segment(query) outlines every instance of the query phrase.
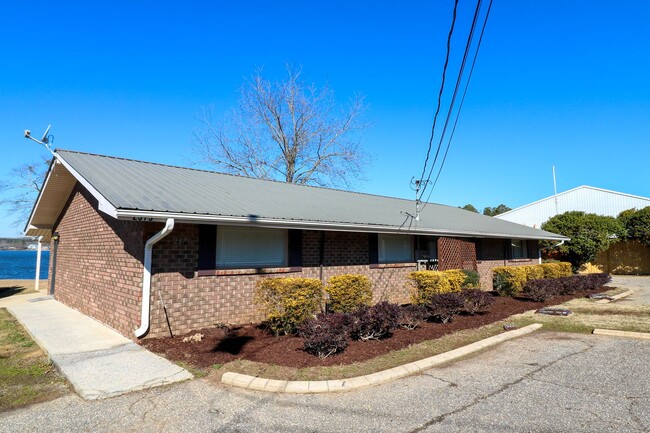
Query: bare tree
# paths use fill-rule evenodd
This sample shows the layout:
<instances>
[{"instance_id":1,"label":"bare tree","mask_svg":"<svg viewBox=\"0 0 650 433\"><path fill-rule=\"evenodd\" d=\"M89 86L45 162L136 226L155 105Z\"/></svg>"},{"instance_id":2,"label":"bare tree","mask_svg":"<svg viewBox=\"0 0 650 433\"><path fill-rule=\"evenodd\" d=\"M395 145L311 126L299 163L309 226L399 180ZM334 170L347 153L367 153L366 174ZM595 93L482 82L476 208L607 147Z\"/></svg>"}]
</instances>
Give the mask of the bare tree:
<instances>
[{"instance_id":1,"label":"bare tree","mask_svg":"<svg viewBox=\"0 0 650 433\"><path fill-rule=\"evenodd\" d=\"M326 84L320 89L301 80L301 70L287 66L288 77L284 81L272 82L262 77L259 71L242 86L239 104L224 121L214 122L211 108L204 109L199 119L200 127L194 132L194 150L200 156L201 162L228 172L257 178L281 180L292 183L324 186L349 185L361 178L364 167L371 160L360 145L360 134L367 124L361 122L360 117L364 110L363 98L357 95L350 101L350 106L345 109L337 110L333 93Z\"/></svg>"},{"instance_id":2,"label":"bare tree","mask_svg":"<svg viewBox=\"0 0 650 433\"><path fill-rule=\"evenodd\" d=\"M0 192L5 196L0 201L0 205L6 208L13 221L13 225L17 226L25 223L30 213L36 199L42 187L49 165L49 159L45 157L40 161L24 164L11 170L6 179L0 183Z\"/></svg>"}]
</instances>

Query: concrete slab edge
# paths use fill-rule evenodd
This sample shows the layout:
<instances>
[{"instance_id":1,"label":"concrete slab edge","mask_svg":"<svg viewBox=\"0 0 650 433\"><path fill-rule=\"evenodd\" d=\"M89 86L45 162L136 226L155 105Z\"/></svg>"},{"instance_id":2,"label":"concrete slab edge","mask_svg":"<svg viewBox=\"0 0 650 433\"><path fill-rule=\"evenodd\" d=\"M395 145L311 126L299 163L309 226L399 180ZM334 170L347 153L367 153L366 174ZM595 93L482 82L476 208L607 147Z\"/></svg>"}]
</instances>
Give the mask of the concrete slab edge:
<instances>
[{"instance_id":1,"label":"concrete slab edge","mask_svg":"<svg viewBox=\"0 0 650 433\"><path fill-rule=\"evenodd\" d=\"M634 293L634 290L629 289L626 291L612 296L613 299L609 300L610 299L605 299L597 300L596 303L603 304L613 302L615 301L631 295Z\"/></svg>"},{"instance_id":2,"label":"concrete slab edge","mask_svg":"<svg viewBox=\"0 0 650 433\"><path fill-rule=\"evenodd\" d=\"M525 335L541 328L542 324L536 323L516 330L508 331L444 353L379 372L351 378L335 380L311 381L286 381L261 378L232 372L224 373L221 380L222 384L248 389L270 392L301 393L305 394L348 391L381 384L418 373L422 371L481 350L508 340Z\"/></svg>"},{"instance_id":3,"label":"concrete slab edge","mask_svg":"<svg viewBox=\"0 0 650 433\"><path fill-rule=\"evenodd\" d=\"M631 338L650 339L650 333L635 332L629 331L614 330L604 329L597 329L599 328L593 330L593 334L596 335L613 336Z\"/></svg>"}]
</instances>

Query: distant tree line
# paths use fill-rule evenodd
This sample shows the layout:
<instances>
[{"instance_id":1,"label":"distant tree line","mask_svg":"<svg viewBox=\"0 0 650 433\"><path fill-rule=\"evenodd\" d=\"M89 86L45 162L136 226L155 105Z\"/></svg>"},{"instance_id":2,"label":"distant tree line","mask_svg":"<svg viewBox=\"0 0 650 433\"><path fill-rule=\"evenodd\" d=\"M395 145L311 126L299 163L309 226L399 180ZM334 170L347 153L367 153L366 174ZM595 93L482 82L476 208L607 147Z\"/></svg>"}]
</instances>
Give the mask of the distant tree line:
<instances>
[{"instance_id":1,"label":"distant tree line","mask_svg":"<svg viewBox=\"0 0 650 433\"><path fill-rule=\"evenodd\" d=\"M485 207L483 210L483 215L491 216L495 216L506 212L511 210L511 208L503 204L501 204L495 207ZM479 213L479 211L476 207L471 204L466 204L465 206L461 207L462 209L476 213Z\"/></svg>"}]
</instances>

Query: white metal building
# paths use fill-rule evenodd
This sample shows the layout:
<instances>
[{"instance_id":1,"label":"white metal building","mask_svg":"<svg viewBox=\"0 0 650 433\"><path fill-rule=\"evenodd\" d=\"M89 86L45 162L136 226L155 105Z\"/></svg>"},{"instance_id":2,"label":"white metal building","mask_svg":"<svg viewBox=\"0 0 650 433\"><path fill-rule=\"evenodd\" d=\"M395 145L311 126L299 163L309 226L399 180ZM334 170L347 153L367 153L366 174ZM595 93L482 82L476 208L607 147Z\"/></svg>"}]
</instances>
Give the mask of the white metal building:
<instances>
[{"instance_id":1,"label":"white metal building","mask_svg":"<svg viewBox=\"0 0 650 433\"><path fill-rule=\"evenodd\" d=\"M604 189L588 186L581 186L576 188L563 192L517 208L496 216L497 218L533 227L538 228L551 217L569 211L580 211L615 217L622 211L633 208L641 209L650 205L650 198L642 197Z\"/></svg>"}]
</instances>

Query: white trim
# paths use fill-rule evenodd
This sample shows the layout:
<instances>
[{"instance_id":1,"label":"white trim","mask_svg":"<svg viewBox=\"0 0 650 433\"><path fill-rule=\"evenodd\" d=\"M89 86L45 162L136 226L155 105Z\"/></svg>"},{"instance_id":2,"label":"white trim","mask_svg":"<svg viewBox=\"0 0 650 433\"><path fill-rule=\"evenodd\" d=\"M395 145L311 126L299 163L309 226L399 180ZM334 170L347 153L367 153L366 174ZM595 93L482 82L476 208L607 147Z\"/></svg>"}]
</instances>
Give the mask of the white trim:
<instances>
[{"instance_id":1,"label":"white trim","mask_svg":"<svg viewBox=\"0 0 650 433\"><path fill-rule=\"evenodd\" d=\"M71 165L64 160L60 155L54 153L56 158L77 180L80 183L89 191L94 198L98 200L98 207L101 211L114 218L117 218L117 209L101 194L93 187L91 183L81 176L77 171L73 169Z\"/></svg>"},{"instance_id":2,"label":"white trim","mask_svg":"<svg viewBox=\"0 0 650 433\"><path fill-rule=\"evenodd\" d=\"M31 228L34 227L31 223L37 208L38 207L44 192L52 174L54 169L55 158L53 158L48 169L47 175L39 193L36 201L31 211L29 218L25 227L23 231L26 232Z\"/></svg>"},{"instance_id":3,"label":"white trim","mask_svg":"<svg viewBox=\"0 0 650 433\"><path fill-rule=\"evenodd\" d=\"M167 218L172 218L181 223L202 223L232 225L244 225L254 227L283 228L292 228L310 230L382 233L407 234L417 234L437 236L448 236L467 237L527 239L552 240L569 240L569 238L560 235L556 236L531 236L496 233L443 230L403 229L390 226L363 224L284 220L265 218L255 218L228 216L176 213L172 212L157 212L133 210L123 210L117 209L117 219L148 222L164 222Z\"/></svg>"}]
</instances>

